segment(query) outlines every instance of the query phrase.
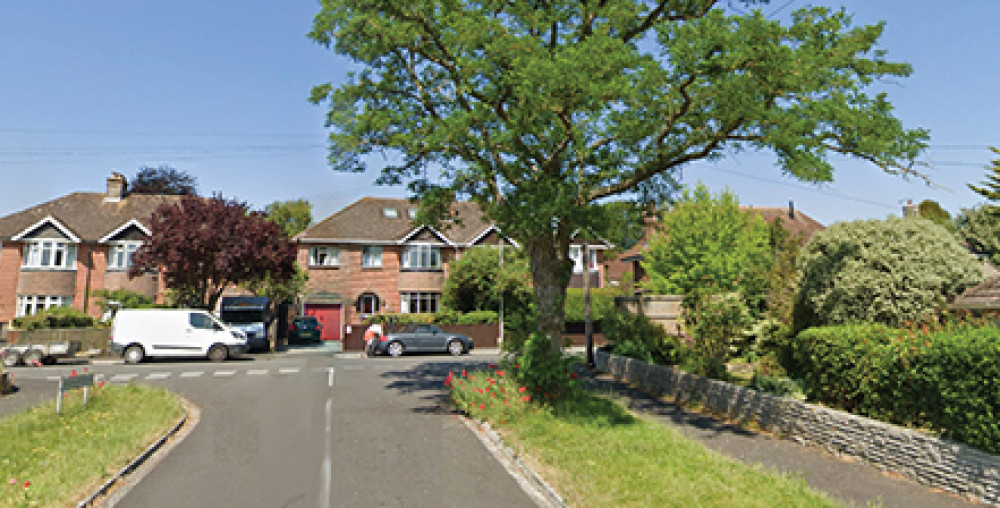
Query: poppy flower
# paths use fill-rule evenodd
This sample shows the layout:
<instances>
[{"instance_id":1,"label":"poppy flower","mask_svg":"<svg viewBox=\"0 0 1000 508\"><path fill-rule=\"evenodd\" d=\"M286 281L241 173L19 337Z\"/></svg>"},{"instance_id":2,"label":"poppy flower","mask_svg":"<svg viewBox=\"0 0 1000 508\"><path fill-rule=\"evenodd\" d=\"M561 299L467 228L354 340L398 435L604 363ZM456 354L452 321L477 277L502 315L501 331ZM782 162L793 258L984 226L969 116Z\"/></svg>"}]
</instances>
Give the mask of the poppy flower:
<instances>
[{"instance_id":1,"label":"poppy flower","mask_svg":"<svg viewBox=\"0 0 1000 508\"><path fill-rule=\"evenodd\" d=\"M518 391L521 393L523 393L528 389L524 386L521 386Z\"/></svg>"},{"instance_id":2,"label":"poppy flower","mask_svg":"<svg viewBox=\"0 0 1000 508\"><path fill-rule=\"evenodd\" d=\"M23 488L27 489L31 484L31 482L29 481L25 481L23 484Z\"/></svg>"}]
</instances>

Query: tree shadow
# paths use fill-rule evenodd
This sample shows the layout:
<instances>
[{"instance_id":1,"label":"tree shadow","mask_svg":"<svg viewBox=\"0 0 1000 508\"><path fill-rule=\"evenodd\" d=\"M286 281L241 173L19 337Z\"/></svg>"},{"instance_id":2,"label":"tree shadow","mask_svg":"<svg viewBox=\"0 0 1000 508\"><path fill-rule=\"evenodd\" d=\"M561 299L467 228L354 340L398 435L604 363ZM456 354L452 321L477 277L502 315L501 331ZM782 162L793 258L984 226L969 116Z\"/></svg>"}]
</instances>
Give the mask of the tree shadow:
<instances>
[{"instance_id":1,"label":"tree shadow","mask_svg":"<svg viewBox=\"0 0 1000 508\"><path fill-rule=\"evenodd\" d=\"M424 414L455 414L456 412L450 402L447 389L444 384L449 372L454 372L458 375L463 370L469 371L479 369L485 369L492 363L484 360L456 360L441 362L427 362L418 364L406 369L392 370L381 373L380 377L389 381L385 388L403 395L416 395L424 403L413 408L413 412Z\"/></svg>"}]
</instances>

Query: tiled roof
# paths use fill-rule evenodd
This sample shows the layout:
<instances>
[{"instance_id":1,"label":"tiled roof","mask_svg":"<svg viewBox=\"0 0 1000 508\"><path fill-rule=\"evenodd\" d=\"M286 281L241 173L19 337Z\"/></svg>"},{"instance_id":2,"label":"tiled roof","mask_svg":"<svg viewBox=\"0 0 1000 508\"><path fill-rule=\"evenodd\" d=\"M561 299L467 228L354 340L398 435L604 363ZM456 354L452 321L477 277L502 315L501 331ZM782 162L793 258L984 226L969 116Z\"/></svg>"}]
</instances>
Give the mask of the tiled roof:
<instances>
[{"instance_id":1,"label":"tiled roof","mask_svg":"<svg viewBox=\"0 0 1000 508\"><path fill-rule=\"evenodd\" d=\"M403 240L422 225L414 223L409 214L409 210L416 210L419 205L406 199L393 198L363 197L297 235L296 239L302 242L354 242L395 243ZM436 231L449 242L460 245L468 245L478 238L492 226L485 220L477 204L469 202L459 202L452 205L461 223L446 224ZM387 216L383 210L395 210L395 216Z\"/></svg>"},{"instance_id":2,"label":"tiled roof","mask_svg":"<svg viewBox=\"0 0 1000 508\"><path fill-rule=\"evenodd\" d=\"M179 196L133 194L129 195L117 202L105 202L105 193L85 193L81 192L67 195L0 218L0 240L6 240L45 219L51 217L67 228L85 242L95 242L124 224L134 219L148 227L148 220L156 208L163 203L179 201Z\"/></svg>"},{"instance_id":3,"label":"tiled roof","mask_svg":"<svg viewBox=\"0 0 1000 508\"><path fill-rule=\"evenodd\" d=\"M966 290L954 300L952 306L956 308L985 310L990 309L1000 309L1000 277L993 277L980 284Z\"/></svg>"}]
</instances>

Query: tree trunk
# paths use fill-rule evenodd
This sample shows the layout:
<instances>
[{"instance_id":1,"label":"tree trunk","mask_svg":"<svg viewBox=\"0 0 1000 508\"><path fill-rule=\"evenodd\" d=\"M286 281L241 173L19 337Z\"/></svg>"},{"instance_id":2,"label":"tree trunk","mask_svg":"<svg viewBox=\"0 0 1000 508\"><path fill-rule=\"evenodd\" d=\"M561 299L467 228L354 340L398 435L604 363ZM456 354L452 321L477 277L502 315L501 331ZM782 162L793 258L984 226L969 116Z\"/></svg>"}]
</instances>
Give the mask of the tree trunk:
<instances>
[{"instance_id":1,"label":"tree trunk","mask_svg":"<svg viewBox=\"0 0 1000 508\"><path fill-rule=\"evenodd\" d=\"M561 351L562 335L564 328L564 307L565 295L569 280L566 256L559 256L557 242L551 236L530 239L526 244L532 276L534 292L538 309L538 331L547 336L552 346L552 351L556 353Z\"/></svg>"}]
</instances>

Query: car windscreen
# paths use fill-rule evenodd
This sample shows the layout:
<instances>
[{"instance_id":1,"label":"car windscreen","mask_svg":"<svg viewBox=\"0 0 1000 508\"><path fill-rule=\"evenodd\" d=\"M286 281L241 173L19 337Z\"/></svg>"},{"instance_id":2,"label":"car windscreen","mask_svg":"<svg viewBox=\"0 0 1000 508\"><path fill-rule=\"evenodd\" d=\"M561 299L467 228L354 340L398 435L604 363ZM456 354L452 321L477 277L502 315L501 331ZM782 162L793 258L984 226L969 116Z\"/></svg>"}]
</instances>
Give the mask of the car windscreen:
<instances>
[{"instance_id":1,"label":"car windscreen","mask_svg":"<svg viewBox=\"0 0 1000 508\"><path fill-rule=\"evenodd\" d=\"M244 324L265 322L264 311L224 310L221 313L221 318L224 322L234 324Z\"/></svg>"}]
</instances>

